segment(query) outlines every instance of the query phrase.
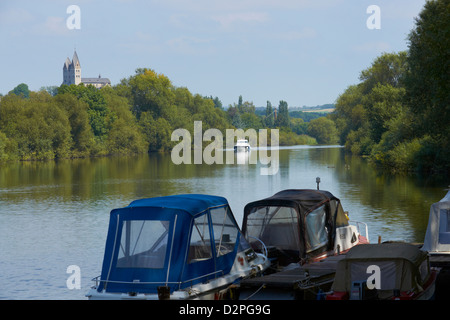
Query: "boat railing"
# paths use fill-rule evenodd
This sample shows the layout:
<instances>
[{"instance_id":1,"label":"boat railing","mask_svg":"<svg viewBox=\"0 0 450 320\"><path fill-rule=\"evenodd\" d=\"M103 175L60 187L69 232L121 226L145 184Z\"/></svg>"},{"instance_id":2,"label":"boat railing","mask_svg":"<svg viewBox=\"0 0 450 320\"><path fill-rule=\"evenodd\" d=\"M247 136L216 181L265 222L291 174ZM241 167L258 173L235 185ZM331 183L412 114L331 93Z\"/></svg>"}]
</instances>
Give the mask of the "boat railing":
<instances>
[{"instance_id":1,"label":"boat railing","mask_svg":"<svg viewBox=\"0 0 450 320\"><path fill-rule=\"evenodd\" d=\"M355 226L356 226L358 232L367 239L368 242L370 242L369 239L368 225L366 223L359 221L353 220L349 220L349 223Z\"/></svg>"},{"instance_id":2,"label":"boat railing","mask_svg":"<svg viewBox=\"0 0 450 320\"><path fill-rule=\"evenodd\" d=\"M181 289L181 285L201 279L207 277L218 274L224 275L224 271L223 270L219 270L214 272L190 279L184 281L170 282L165 281L153 282L127 281L107 280L103 280L101 279L101 275L97 276L90 280L95 283L95 288L99 288L98 287L101 282L108 284L107 283L125 284L146 285L178 285Z\"/></svg>"}]
</instances>

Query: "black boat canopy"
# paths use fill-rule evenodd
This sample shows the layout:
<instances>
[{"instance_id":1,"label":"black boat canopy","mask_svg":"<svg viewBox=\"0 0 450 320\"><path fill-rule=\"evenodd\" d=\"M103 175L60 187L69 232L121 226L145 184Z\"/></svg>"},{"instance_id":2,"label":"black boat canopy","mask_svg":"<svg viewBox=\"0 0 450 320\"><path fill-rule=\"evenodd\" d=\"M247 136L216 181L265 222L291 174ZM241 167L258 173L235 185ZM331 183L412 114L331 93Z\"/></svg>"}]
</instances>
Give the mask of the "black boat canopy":
<instances>
[{"instance_id":1,"label":"black boat canopy","mask_svg":"<svg viewBox=\"0 0 450 320\"><path fill-rule=\"evenodd\" d=\"M332 249L334 245L334 241L336 234L336 227L348 226L348 219L343 210L339 199L328 191L307 189L289 189L277 193L271 197L249 203L245 207L242 228L243 233L253 247L257 247L258 239L262 241L267 247L274 247L288 259L284 264L300 261Z\"/></svg>"}]
</instances>

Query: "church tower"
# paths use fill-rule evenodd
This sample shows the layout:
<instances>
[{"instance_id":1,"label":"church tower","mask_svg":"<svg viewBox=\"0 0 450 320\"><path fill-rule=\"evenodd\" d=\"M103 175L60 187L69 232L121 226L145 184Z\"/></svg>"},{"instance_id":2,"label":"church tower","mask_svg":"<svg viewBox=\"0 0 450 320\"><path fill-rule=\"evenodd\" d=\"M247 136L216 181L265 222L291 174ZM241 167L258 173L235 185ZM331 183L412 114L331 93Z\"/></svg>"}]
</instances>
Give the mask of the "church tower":
<instances>
[{"instance_id":1,"label":"church tower","mask_svg":"<svg viewBox=\"0 0 450 320\"><path fill-rule=\"evenodd\" d=\"M81 67L76 51L74 51L74 53L72 61L71 62L69 58L66 58L66 60L63 66L63 84L69 85L73 84L77 85L81 83Z\"/></svg>"}]
</instances>

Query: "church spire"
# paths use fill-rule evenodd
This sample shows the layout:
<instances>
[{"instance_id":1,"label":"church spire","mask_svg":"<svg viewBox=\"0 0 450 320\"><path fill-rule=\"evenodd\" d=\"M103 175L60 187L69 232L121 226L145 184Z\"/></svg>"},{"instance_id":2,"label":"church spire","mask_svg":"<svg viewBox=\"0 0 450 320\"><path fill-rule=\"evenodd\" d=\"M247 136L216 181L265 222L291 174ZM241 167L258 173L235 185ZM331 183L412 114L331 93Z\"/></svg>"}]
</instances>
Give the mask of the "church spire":
<instances>
[{"instance_id":1,"label":"church spire","mask_svg":"<svg viewBox=\"0 0 450 320\"><path fill-rule=\"evenodd\" d=\"M75 68L77 65L81 67L76 51L74 51L74 53L73 57L72 62Z\"/></svg>"}]
</instances>

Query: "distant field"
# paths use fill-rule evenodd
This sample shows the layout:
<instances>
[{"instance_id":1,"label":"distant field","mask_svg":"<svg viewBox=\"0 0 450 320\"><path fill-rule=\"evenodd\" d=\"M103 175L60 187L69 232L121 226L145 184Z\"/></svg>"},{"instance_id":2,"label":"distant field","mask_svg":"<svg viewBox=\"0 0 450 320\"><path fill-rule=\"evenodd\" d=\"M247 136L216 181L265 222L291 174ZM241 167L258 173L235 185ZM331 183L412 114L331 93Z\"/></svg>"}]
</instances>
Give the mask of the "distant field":
<instances>
[{"instance_id":1,"label":"distant field","mask_svg":"<svg viewBox=\"0 0 450 320\"><path fill-rule=\"evenodd\" d=\"M327 113L332 112L336 109L334 108L329 108L327 109L306 109L300 110L298 111L306 112L310 112L323 113Z\"/></svg>"}]
</instances>

